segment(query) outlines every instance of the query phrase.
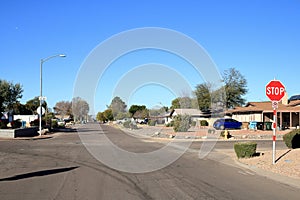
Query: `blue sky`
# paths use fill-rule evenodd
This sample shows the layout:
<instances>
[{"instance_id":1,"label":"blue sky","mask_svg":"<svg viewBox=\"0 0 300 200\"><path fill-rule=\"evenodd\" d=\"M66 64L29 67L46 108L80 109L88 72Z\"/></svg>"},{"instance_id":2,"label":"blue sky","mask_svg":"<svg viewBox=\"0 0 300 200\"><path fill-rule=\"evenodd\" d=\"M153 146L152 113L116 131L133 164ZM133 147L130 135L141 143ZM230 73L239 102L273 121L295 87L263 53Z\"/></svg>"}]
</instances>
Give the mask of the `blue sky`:
<instances>
[{"instance_id":1,"label":"blue sky","mask_svg":"<svg viewBox=\"0 0 300 200\"><path fill-rule=\"evenodd\" d=\"M22 84L24 89L22 103L39 95L39 71L40 59L60 53L66 54L67 58L54 58L44 63L43 68L43 93L50 107L54 106L57 101L72 99L74 85L78 73L82 64L92 50L102 42L114 35L131 29L147 27L159 27L171 29L182 33L192 38L200 44L212 58L221 73L228 68L234 67L244 75L248 82L248 92L246 96L247 101L256 101L267 100L265 93L265 85L274 77L282 81L289 95L300 94L300 90L298 82L300 71L299 65L300 51L300 1L296 0L284 1L269 0L233 1L212 0L208 1L177 1L161 0L143 1L139 0L123 1L77 1L69 0L33 1L12 0L1 2L0 11L0 28L1 32L0 43L0 78ZM188 80L192 87L203 82L202 78L191 69L187 70L187 64L183 61L163 53L156 54L150 51L137 53L131 61L129 56L114 63L115 67L109 68L99 83L95 97L95 111L103 111L111 100L116 80L121 79L126 71L119 70L117 65L124 66L126 70L130 70L144 63L155 62L167 63ZM144 104L150 108L158 104L170 106L172 99L177 96L166 88L154 84L138 88L127 100L127 104ZM182 93L186 92L184 87Z\"/></svg>"}]
</instances>

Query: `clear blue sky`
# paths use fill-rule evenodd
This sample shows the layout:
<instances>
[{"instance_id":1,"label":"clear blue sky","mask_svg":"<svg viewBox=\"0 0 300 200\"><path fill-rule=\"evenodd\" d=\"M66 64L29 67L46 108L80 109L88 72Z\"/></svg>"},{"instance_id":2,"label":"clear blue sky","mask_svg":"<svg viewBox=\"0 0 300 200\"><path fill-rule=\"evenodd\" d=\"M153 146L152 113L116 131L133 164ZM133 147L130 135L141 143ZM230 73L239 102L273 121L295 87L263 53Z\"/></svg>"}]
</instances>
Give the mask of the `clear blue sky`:
<instances>
[{"instance_id":1,"label":"clear blue sky","mask_svg":"<svg viewBox=\"0 0 300 200\"><path fill-rule=\"evenodd\" d=\"M300 94L300 88L298 83L300 72L299 62L300 54L300 0L282 1L270 0L232 1L228 0L186 1L162 0L143 1L139 0L123 1L112 0L108 1L91 1L57 0L33 1L12 0L0 2L0 28L1 32L0 43L0 79L22 84L24 89L22 103L39 95L39 69L40 59L63 52L68 57L51 59L43 64L43 92L50 107L54 106L57 101L72 99L74 82L81 65L92 50L102 42L111 36L130 29L146 27L159 27L171 29L181 32L192 38L204 47L216 64L221 73L231 67L238 69L248 81L248 92L246 96L247 101L256 101L267 100L265 93L265 85L275 77L283 82L289 95ZM127 104L144 104L151 108L159 103L170 106L172 99L176 97L166 88L154 84L139 88L128 100ZM95 97L95 111L103 111L111 101L113 85L112 79L104 77L100 82ZM191 71L181 70L182 60L177 63L175 58L171 63L176 66L176 70L185 75L193 87L204 81ZM153 62L140 52L139 62L128 65L134 68L138 64ZM107 77L113 76L117 79L123 77L119 70L107 70ZM130 63L121 59L116 64L124 65ZM159 55L156 60L160 61Z\"/></svg>"}]
</instances>

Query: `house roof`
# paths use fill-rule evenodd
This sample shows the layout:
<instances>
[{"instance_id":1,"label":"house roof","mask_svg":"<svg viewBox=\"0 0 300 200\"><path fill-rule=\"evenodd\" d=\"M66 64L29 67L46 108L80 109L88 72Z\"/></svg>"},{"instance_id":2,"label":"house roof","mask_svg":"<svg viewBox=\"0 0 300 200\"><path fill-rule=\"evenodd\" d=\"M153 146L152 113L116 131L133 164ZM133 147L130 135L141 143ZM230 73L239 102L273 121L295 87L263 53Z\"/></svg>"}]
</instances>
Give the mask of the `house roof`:
<instances>
[{"instance_id":1,"label":"house roof","mask_svg":"<svg viewBox=\"0 0 300 200\"><path fill-rule=\"evenodd\" d=\"M263 102L249 102L243 107L237 107L233 109L227 111L227 113L234 113L253 112L273 112L272 104L271 101L267 101ZM295 100L297 101L293 101L286 105L282 104L282 102L279 102L277 111L282 112L300 112L300 100Z\"/></svg>"},{"instance_id":2,"label":"house roof","mask_svg":"<svg viewBox=\"0 0 300 200\"><path fill-rule=\"evenodd\" d=\"M200 110L194 109L174 109L177 114L183 115L187 114L185 115L198 115L202 114Z\"/></svg>"},{"instance_id":3,"label":"house roof","mask_svg":"<svg viewBox=\"0 0 300 200\"><path fill-rule=\"evenodd\" d=\"M291 102L287 105L290 106L299 106L300 104L300 100L295 100L293 101L289 101Z\"/></svg>"}]
</instances>

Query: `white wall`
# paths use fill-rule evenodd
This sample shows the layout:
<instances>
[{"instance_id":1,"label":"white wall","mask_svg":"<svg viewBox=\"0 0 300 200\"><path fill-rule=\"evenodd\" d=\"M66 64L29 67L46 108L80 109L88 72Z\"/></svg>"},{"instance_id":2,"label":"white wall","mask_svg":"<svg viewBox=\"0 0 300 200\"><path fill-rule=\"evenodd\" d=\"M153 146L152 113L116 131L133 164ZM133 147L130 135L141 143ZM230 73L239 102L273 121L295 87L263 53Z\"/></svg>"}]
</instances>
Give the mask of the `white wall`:
<instances>
[{"instance_id":1,"label":"white wall","mask_svg":"<svg viewBox=\"0 0 300 200\"><path fill-rule=\"evenodd\" d=\"M260 113L254 113L250 114L238 114L240 115L233 114L232 117L234 119L241 122L247 122L254 121L261 122L263 121L262 116L262 114Z\"/></svg>"},{"instance_id":2,"label":"white wall","mask_svg":"<svg viewBox=\"0 0 300 200\"><path fill-rule=\"evenodd\" d=\"M31 123L29 122L36 120L34 119L38 119L38 115L14 115L13 118L15 120L20 119L22 121L26 121L26 127L27 125L27 124Z\"/></svg>"}]
</instances>

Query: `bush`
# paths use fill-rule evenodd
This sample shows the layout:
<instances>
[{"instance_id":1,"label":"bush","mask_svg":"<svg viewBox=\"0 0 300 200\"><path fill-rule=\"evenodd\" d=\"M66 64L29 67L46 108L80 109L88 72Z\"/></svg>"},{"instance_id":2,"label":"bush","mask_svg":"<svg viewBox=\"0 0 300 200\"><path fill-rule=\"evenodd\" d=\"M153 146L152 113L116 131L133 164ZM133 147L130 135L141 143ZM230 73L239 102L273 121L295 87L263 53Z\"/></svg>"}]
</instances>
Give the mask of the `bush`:
<instances>
[{"instance_id":1,"label":"bush","mask_svg":"<svg viewBox=\"0 0 300 200\"><path fill-rule=\"evenodd\" d=\"M131 122L129 125L131 129L138 129L137 124L135 122Z\"/></svg>"},{"instance_id":2,"label":"bush","mask_svg":"<svg viewBox=\"0 0 300 200\"><path fill-rule=\"evenodd\" d=\"M13 129L20 128L22 125L22 121L19 119L12 121L11 124Z\"/></svg>"},{"instance_id":3,"label":"bush","mask_svg":"<svg viewBox=\"0 0 300 200\"><path fill-rule=\"evenodd\" d=\"M188 131L188 130L190 127L190 116L188 115L177 115L174 120L174 124L173 128L175 132L184 132Z\"/></svg>"},{"instance_id":4,"label":"bush","mask_svg":"<svg viewBox=\"0 0 300 200\"><path fill-rule=\"evenodd\" d=\"M0 120L0 129L6 129L7 127L8 122L9 124L8 120L4 119L5 120Z\"/></svg>"},{"instance_id":5,"label":"bush","mask_svg":"<svg viewBox=\"0 0 300 200\"><path fill-rule=\"evenodd\" d=\"M131 121L129 119L127 122L126 120L123 124L124 127L126 128L130 128L130 125Z\"/></svg>"},{"instance_id":6,"label":"bush","mask_svg":"<svg viewBox=\"0 0 300 200\"><path fill-rule=\"evenodd\" d=\"M52 119L51 122L51 128L58 128L58 121L56 119Z\"/></svg>"},{"instance_id":7,"label":"bush","mask_svg":"<svg viewBox=\"0 0 300 200\"><path fill-rule=\"evenodd\" d=\"M192 121L191 124L191 126L195 127L196 125L196 121Z\"/></svg>"},{"instance_id":8,"label":"bush","mask_svg":"<svg viewBox=\"0 0 300 200\"><path fill-rule=\"evenodd\" d=\"M148 122L148 125L151 126L155 126L157 121L155 120L151 120L151 118Z\"/></svg>"},{"instance_id":9,"label":"bush","mask_svg":"<svg viewBox=\"0 0 300 200\"><path fill-rule=\"evenodd\" d=\"M241 142L239 143L235 143L234 145L234 149L236 154L238 158L249 158L255 155L256 151L257 143L253 142Z\"/></svg>"},{"instance_id":10,"label":"bush","mask_svg":"<svg viewBox=\"0 0 300 200\"><path fill-rule=\"evenodd\" d=\"M131 122L129 119L127 122L126 120L123 124L123 125L125 128L138 129L138 128L135 122Z\"/></svg>"},{"instance_id":11,"label":"bush","mask_svg":"<svg viewBox=\"0 0 300 200\"><path fill-rule=\"evenodd\" d=\"M205 120L201 120L200 122L200 126L208 126L210 124Z\"/></svg>"},{"instance_id":12,"label":"bush","mask_svg":"<svg viewBox=\"0 0 300 200\"><path fill-rule=\"evenodd\" d=\"M30 122L30 126L39 126L39 119L35 119L35 120ZM45 122L45 120L42 120L41 124L42 124L43 127L46 123Z\"/></svg>"},{"instance_id":13,"label":"bush","mask_svg":"<svg viewBox=\"0 0 300 200\"><path fill-rule=\"evenodd\" d=\"M288 133L283 136L283 139L287 147L290 148L294 149L296 148L300 148L300 129L295 129Z\"/></svg>"},{"instance_id":14,"label":"bush","mask_svg":"<svg viewBox=\"0 0 300 200\"><path fill-rule=\"evenodd\" d=\"M65 128L65 123L63 122L64 123L60 122L56 122L58 123L58 128Z\"/></svg>"},{"instance_id":15,"label":"bush","mask_svg":"<svg viewBox=\"0 0 300 200\"><path fill-rule=\"evenodd\" d=\"M174 125L174 120L172 121L167 124L166 123L166 127L173 127Z\"/></svg>"},{"instance_id":16,"label":"bush","mask_svg":"<svg viewBox=\"0 0 300 200\"><path fill-rule=\"evenodd\" d=\"M214 129L208 129L208 134L215 134L216 130Z\"/></svg>"}]
</instances>

